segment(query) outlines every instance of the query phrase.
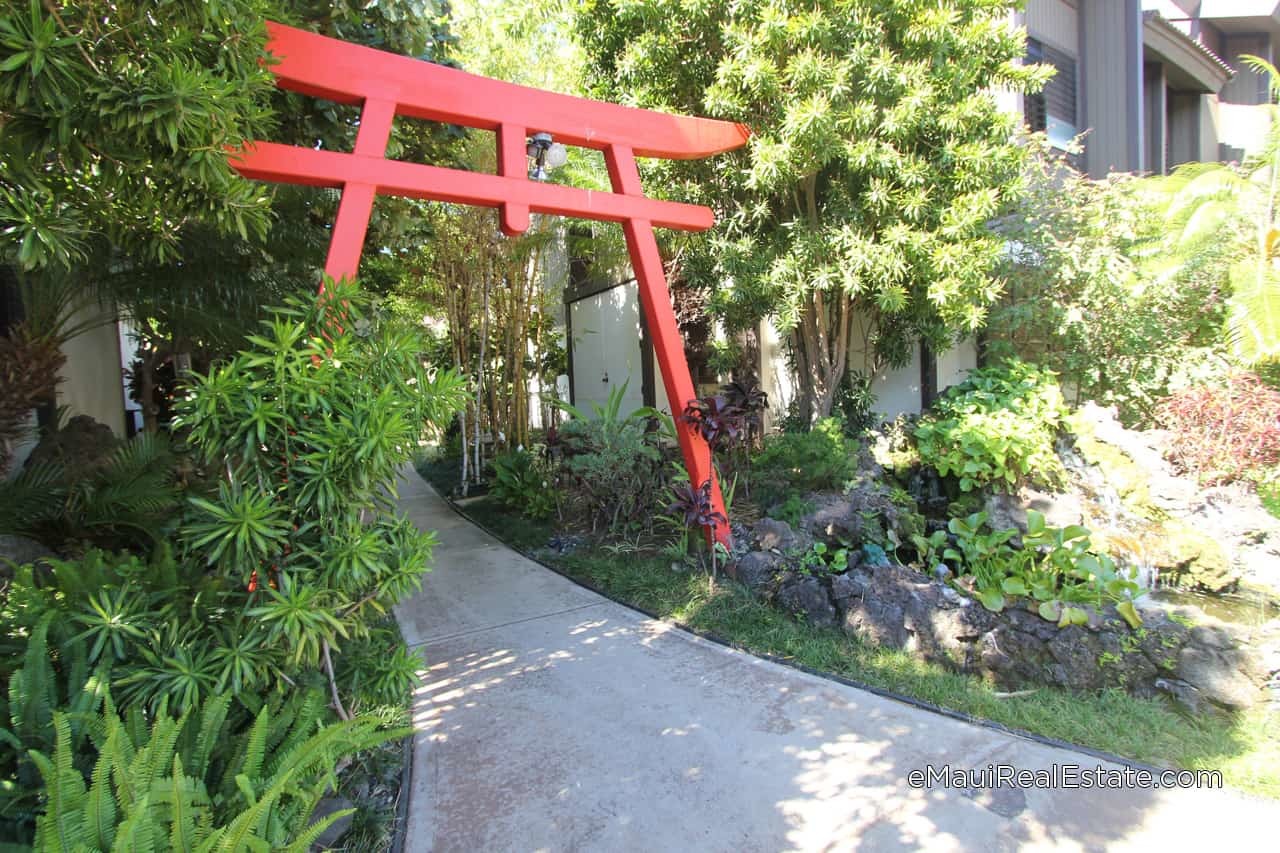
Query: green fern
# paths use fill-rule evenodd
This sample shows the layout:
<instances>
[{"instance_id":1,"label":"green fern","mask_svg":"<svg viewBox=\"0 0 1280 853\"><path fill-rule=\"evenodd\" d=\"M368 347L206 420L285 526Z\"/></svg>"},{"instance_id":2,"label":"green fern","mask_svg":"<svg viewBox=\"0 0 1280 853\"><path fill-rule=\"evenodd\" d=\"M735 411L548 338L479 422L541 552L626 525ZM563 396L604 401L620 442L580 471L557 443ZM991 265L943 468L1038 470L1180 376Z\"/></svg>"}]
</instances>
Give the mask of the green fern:
<instances>
[{"instance_id":1,"label":"green fern","mask_svg":"<svg viewBox=\"0 0 1280 853\"><path fill-rule=\"evenodd\" d=\"M408 733L408 729L388 730L370 716L325 726L316 719L314 708L324 706L320 692L306 689L284 702L264 706L245 730L235 733L227 698L216 698L175 718L161 710L147 727L118 715L108 696L92 730L96 752L87 778L78 765L80 754L73 740L70 713L53 712L54 745L51 757L36 749L30 755L44 782L44 810L35 823L35 851L111 850L146 851L168 849L231 853L285 849L303 851L332 823L349 812L341 812L310 825L316 804L334 784L338 760ZM272 732L280 745L276 755L266 752ZM273 725L276 716L292 720L282 732Z\"/></svg>"},{"instance_id":2,"label":"green fern","mask_svg":"<svg viewBox=\"0 0 1280 853\"><path fill-rule=\"evenodd\" d=\"M6 483L4 489L0 489L0 534L31 535L41 524L58 515L65 496L62 488L63 474L62 466L54 463L42 463L26 468L16 477Z\"/></svg>"}]
</instances>

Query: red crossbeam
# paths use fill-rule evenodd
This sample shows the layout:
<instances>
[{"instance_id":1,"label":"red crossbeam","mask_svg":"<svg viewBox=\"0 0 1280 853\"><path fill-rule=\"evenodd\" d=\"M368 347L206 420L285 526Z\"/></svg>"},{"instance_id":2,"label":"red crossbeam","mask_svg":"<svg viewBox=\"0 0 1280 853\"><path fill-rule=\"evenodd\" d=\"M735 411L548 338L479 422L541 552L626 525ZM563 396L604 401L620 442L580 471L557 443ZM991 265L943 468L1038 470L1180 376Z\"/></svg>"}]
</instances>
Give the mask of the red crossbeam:
<instances>
[{"instance_id":1,"label":"red crossbeam","mask_svg":"<svg viewBox=\"0 0 1280 853\"><path fill-rule=\"evenodd\" d=\"M643 196L594 191L528 180L524 144L519 147L521 173L515 178L337 152L307 149L270 142L257 143L232 162L240 174L253 179L326 187L341 187L349 182L372 185L377 193L496 208L505 203L518 203L535 212L550 213L619 223L634 219L647 219L657 226L689 231L707 230L715 221L712 212L706 207L649 199Z\"/></svg>"},{"instance_id":2,"label":"red crossbeam","mask_svg":"<svg viewBox=\"0 0 1280 853\"><path fill-rule=\"evenodd\" d=\"M356 275L375 196L383 194L499 208L500 227L510 236L528 229L531 211L622 223L639 287L639 295L673 413L679 415L695 395L653 231L654 226L694 231L709 229L715 221L709 208L645 198L634 159L638 156L681 159L705 157L744 145L749 133L743 125L630 108L523 87L335 40L271 22L269 49L278 62L271 67L281 87L363 108L354 150L345 154L259 141L231 154L231 165L247 178L342 189L325 268L328 277L339 279ZM396 114L495 131L498 157L497 175L492 175L386 159L386 148ZM614 192L598 192L531 181L527 176L526 139L535 132L550 132L558 142L604 151ZM693 428L680 424L676 434L693 484L711 482L714 508L723 513L723 501L707 445ZM716 536L727 545L730 531L721 528Z\"/></svg>"}]
</instances>

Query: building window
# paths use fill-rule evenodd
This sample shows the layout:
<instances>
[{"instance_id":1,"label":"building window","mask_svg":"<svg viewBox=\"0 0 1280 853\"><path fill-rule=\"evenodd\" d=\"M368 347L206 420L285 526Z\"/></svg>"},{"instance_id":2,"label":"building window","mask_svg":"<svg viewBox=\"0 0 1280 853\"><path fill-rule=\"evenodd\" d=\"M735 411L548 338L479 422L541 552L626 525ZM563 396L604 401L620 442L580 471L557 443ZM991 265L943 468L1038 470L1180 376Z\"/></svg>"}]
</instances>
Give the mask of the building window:
<instances>
[{"instance_id":1,"label":"building window","mask_svg":"<svg viewBox=\"0 0 1280 853\"><path fill-rule=\"evenodd\" d=\"M1028 125L1033 132L1044 132L1052 146L1065 150L1078 133L1076 60L1069 55L1034 39L1027 39L1028 62L1051 65L1057 72L1040 93L1027 95L1025 99L1025 116Z\"/></svg>"}]
</instances>

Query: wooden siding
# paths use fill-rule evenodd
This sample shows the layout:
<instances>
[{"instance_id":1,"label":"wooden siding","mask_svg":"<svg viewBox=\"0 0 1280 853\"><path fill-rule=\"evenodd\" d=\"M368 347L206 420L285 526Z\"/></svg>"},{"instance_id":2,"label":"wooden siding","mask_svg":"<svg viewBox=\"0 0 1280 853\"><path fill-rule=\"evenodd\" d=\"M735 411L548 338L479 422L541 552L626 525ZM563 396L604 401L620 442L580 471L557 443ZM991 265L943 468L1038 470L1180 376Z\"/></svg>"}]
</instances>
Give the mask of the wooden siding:
<instances>
[{"instance_id":1,"label":"wooden siding","mask_svg":"<svg viewBox=\"0 0 1280 853\"><path fill-rule=\"evenodd\" d=\"M1101 177L1113 171L1130 171L1143 169L1142 62L1142 29L1141 10L1138 0L1080 0L1081 25L1080 34L1082 80L1081 85L1083 126L1091 130L1085 144L1085 165L1090 176Z\"/></svg>"},{"instance_id":2,"label":"wooden siding","mask_svg":"<svg viewBox=\"0 0 1280 853\"><path fill-rule=\"evenodd\" d=\"M1079 55L1079 27L1078 14L1075 3L1068 0L1028 0L1025 15L1025 23L1028 35L1069 54L1076 59Z\"/></svg>"}]
</instances>

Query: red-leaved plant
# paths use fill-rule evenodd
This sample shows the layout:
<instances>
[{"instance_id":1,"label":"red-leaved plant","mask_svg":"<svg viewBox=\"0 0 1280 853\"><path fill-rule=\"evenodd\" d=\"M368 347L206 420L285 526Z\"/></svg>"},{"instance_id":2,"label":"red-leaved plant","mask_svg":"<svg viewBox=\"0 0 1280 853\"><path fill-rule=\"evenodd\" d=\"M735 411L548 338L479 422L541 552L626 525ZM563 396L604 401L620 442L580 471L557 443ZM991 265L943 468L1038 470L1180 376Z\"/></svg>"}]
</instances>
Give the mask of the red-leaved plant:
<instances>
[{"instance_id":1,"label":"red-leaved plant","mask_svg":"<svg viewBox=\"0 0 1280 853\"><path fill-rule=\"evenodd\" d=\"M1267 386L1256 374L1238 371L1221 384L1194 386L1171 396L1160 405L1157 415L1160 421L1172 434L1166 456L1181 470L1194 474L1205 484L1221 484L1244 478L1249 474L1280 464L1280 392Z\"/></svg>"}]
</instances>

